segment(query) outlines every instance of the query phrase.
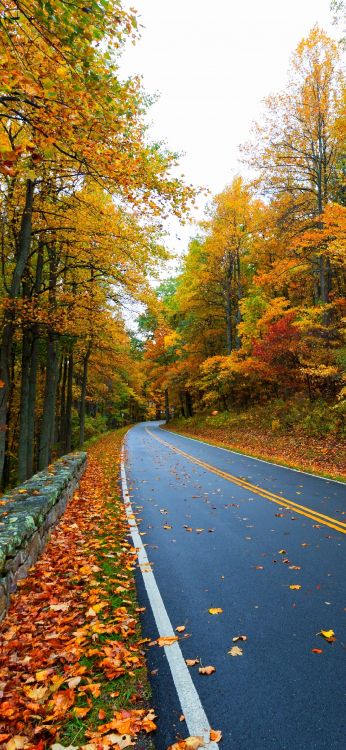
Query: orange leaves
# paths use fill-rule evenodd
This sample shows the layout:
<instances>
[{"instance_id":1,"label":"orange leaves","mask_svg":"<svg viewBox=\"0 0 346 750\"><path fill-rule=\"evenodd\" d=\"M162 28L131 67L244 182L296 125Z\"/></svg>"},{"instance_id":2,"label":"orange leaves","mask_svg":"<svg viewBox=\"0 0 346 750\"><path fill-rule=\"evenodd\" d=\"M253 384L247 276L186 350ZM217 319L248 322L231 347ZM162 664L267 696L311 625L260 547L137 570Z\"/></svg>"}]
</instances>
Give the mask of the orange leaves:
<instances>
[{"instance_id":1,"label":"orange leaves","mask_svg":"<svg viewBox=\"0 0 346 750\"><path fill-rule=\"evenodd\" d=\"M211 608L207 611L212 615L215 615L223 613L223 610L220 608Z\"/></svg>"},{"instance_id":2,"label":"orange leaves","mask_svg":"<svg viewBox=\"0 0 346 750\"><path fill-rule=\"evenodd\" d=\"M162 637L157 638L157 644L161 647L169 646L173 644L174 642L178 641L178 636L166 636Z\"/></svg>"},{"instance_id":3,"label":"orange leaves","mask_svg":"<svg viewBox=\"0 0 346 750\"><path fill-rule=\"evenodd\" d=\"M69 688L65 690L59 691L53 694L51 703L54 714L54 718L60 718L64 716L70 707L74 705L75 699L75 692Z\"/></svg>"},{"instance_id":4,"label":"orange leaves","mask_svg":"<svg viewBox=\"0 0 346 750\"><path fill-rule=\"evenodd\" d=\"M41 750L52 745L47 736L55 737L58 728L71 716L80 720L92 738L96 714L92 710L94 700L102 698L104 687L107 683L107 709L115 711L114 720L118 722L127 719L124 732L121 723L110 729L107 738L95 728L95 741L102 737L103 745L124 747L122 737L125 733L130 745L132 732L155 730L154 714L142 708L135 694L137 669L144 663L143 644L138 640L135 604L120 597L129 596L133 584L130 571L125 566L133 567L133 548L124 542L128 527L122 505L114 512L114 501L109 507L104 499L113 497L111 478L115 480L114 455L122 436L113 435L103 441L101 448L95 445L89 456L89 465L78 492L70 502L45 551L28 578L23 582L6 619L0 626L3 633L3 659L0 669L0 681L5 685L0 715L12 737L22 737L23 724L28 748L42 741ZM132 698L128 701L130 708L127 715L117 712L119 691L109 691L109 680L116 681L119 676L130 685L129 693L137 703L132 710ZM101 516L106 520L102 540L99 535L98 520ZM103 578L103 566L106 560L110 580ZM118 607L110 606L117 587ZM98 723L107 717L102 708ZM104 470L96 459L98 453L102 458ZM87 656L87 665L80 661Z\"/></svg>"},{"instance_id":5,"label":"orange leaves","mask_svg":"<svg viewBox=\"0 0 346 750\"><path fill-rule=\"evenodd\" d=\"M155 715L151 709L148 713L145 709L132 709L128 710L124 710L116 711L113 719L105 724L98 727L97 733L92 733L91 738L99 737L109 731L114 729L121 735L128 735L132 737L136 736L141 730L150 733L156 729L156 725L154 721Z\"/></svg>"},{"instance_id":6,"label":"orange leaves","mask_svg":"<svg viewBox=\"0 0 346 750\"><path fill-rule=\"evenodd\" d=\"M205 745L203 738L199 736L191 736L183 740L181 740L168 747L167 750L197 750Z\"/></svg>"}]
</instances>

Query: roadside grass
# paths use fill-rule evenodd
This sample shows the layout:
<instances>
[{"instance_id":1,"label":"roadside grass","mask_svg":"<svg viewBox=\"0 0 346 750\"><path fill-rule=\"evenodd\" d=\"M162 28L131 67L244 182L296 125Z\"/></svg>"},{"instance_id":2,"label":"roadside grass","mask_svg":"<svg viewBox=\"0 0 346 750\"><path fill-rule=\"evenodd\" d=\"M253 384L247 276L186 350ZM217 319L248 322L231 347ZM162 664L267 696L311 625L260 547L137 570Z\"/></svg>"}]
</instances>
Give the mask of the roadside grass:
<instances>
[{"instance_id":1,"label":"roadside grass","mask_svg":"<svg viewBox=\"0 0 346 750\"><path fill-rule=\"evenodd\" d=\"M330 479L346 482L346 441L345 428L337 414L323 402L318 402L312 405L304 399L293 399L287 402L280 400L242 410L235 408L227 412L219 412L215 414L199 413L188 419L180 418L172 420L164 429L172 430L214 445L302 471L314 473Z\"/></svg>"},{"instance_id":2,"label":"roadside grass","mask_svg":"<svg viewBox=\"0 0 346 750\"><path fill-rule=\"evenodd\" d=\"M44 750L56 742L64 746L82 747L87 744L90 750L114 745L114 732L127 736L129 744L135 740L136 746L148 750L153 746L147 734L154 730L153 713L149 710L150 690L146 669L144 643L141 634L134 576L137 555L128 540L128 525L119 487L119 468L121 444L128 428L122 428L97 439L88 450L88 465L79 487L52 535L43 554L14 595L12 605L0 628L4 645L3 655L0 661L0 679L6 686L0 711L0 733L2 743L21 735L23 748Z\"/></svg>"}]
</instances>

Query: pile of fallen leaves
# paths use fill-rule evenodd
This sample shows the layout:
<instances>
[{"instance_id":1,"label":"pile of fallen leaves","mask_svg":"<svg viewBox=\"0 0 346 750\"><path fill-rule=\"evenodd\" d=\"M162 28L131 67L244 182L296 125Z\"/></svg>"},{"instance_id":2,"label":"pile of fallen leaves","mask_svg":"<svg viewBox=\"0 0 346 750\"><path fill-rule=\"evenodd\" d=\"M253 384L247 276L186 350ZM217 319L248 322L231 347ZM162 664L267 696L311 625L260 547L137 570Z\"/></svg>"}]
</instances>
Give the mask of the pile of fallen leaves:
<instances>
[{"instance_id":1,"label":"pile of fallen leaves","mask_svg":"<svg viewBox=\"0 0 346 750\"><path fill-rule=\"evenodd\" d=\"M274 461L295 468L327 475L346 480L345 463L345 457L346 445L343 439L328 436L318 438L311 436L307 437L305 433L288 429L279 433L275 432L268 428L243 419L236 424L217 426L210 423L207 415L204 419L201 415L197 424L190 424L187 420L180 419L169 425L168 429L236 450L262 459Z\"/></svg>"},{"instance_id":2,"label":"pile of fallen leaves","mask_svg":"<svg viewBox=\"0 0 346 750\"><path fill-rule=\"evenodd\" d=\"M62 746L83 747L89 750L111 747L116 750L135 744L136 738L155 729L153 712L148 710L144 651L138 626L138 609L135 597L133 571L136 559L135 551L127 541L128 529L123 505L118 496L118 476L119 456L124 430L119 430L97 442L88 453L88 465L79 487L55 530L42 556L13 597L9 613L1 625L0 687L1 693L0 718L0 742L6 750L58 748Z\"/></svg>"}]
</instances>

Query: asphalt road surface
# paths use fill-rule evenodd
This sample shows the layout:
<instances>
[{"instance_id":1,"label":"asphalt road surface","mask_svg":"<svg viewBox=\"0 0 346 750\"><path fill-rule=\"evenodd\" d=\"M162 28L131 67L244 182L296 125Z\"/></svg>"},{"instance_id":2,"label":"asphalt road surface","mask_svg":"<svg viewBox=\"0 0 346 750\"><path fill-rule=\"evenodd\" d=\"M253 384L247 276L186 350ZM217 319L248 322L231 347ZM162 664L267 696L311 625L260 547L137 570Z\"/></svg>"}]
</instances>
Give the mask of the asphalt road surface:
<instances>
[{"instance_id":1,"label":"asphalt road surface","mask_svg":"<svg viewBox=\"0 0 346 750\"><path fill-rule=\"evenodd\" d=\"M171 646L148 646L148 662L154 705L159 718L155 742L157 750L164 750L175 741L191 734L204 736L207 748L217 748L215 741L208 743L210 728L222 731L221 750L346 750L345 701L346 608L345 581L346 485L261 461L161 430L157 421L136 426L128 432L125 447L124 495L135 546L139 549L138 590L140 605L147 608L142 617L143 635L153 641L160 637L180 636ZM336 639L329 643L319 632L333 630ZM212 674L200 674L199 667L215 666ZM199 658L199 663L189 667L184 660ZM236 646L242 652L235 655L228 653ZM185 631L175 632L176 626L185 626ZM246 640L232 641L241 634ZM211 614L213 608L223 612Z\"/></svg>"}]
</instances>

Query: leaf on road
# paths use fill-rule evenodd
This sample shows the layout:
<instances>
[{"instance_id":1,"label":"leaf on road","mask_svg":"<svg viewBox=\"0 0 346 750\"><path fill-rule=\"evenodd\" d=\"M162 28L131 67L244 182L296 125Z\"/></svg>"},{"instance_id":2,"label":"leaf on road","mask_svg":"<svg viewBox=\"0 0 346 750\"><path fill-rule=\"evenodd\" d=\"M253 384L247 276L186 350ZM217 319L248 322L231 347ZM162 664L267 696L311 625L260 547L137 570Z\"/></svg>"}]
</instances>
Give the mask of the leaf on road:
<instances>
[{"instance_id":1,"label":"leaf on road","mask_svg":"<svg viewBox=\"0 0 346 750\"><path fill-rule=\"evenodd\" d=\"M332 642L336 641L335 634L333 630L331 629L329 630L321 630L319 634L320 635L324 637L327 642Z\"/></svg>"},{"instance_id":2,"label":"leaf on road","mask_svg":"<svg viewBox=\"0 0 346 750\"><path fill-rule=\"evenodd\" d=\"M194 659L186 659L185 662L187 665L188 666L193 666L200 663L199 657Z\"/></svg>"},{"instance_id":3,"label":"leaf on road","mask_svg":"<svg viewBox=\"0 0 346 750\"><path fill-rule=\"evenodd\" d=\"M177 626L175 629L176 631L180 633L180 632L184 632L186 628L186 626L184 625L180 626Z\"/></svg>"},{"instance_id":4,"label":"leaf on road","mask_svg":"<svg viewBox=\"0 0 346 750\"><path fill-rule=\"evenodd\" d=\"M245 641L247 640L247 636L245 635L238 635L232 638L233 643L234 642L241 641Z\"/></svg>"},{"instance_id":5,"label":"leaf on road","mask_svg":"<svg viewBox=\"0 0 346 750\"><path fill-rule=\"evenodd\" d=\"M318 654L322 654L323 652L323 650L318 648L314 648L310 650L313 652L311 653Z\"/></svg>"},{"instance_id":6,"label":"leaf on road","mask_svg":"<svg viewBox=\"0 0 346 750\"><path fill-rule=\"evenodd\" d=\"M172 526L168 524L164 524L163 528L167 530L170 529L172 529Z\"/></svg>"},{"instance_id":7,"label":"leaf on road","mask_svg":"<svg viewBox=\"0 0 346 750\"><path fill-rule=\"evenodd\" d=\"M205 745L204 741L202 737L198 736L191 736L183 740L181 740L168 747L167 750L197 750Z\"/></svg>"},{"instance_id":8,"label":"leaf on road","mask_svg":"<svg viewBox=\"0 0 346 750\"><path fill-rule=\"evenodd\" d=\"M287 554L287 551L283 549L282 549L278 551L278 554Z\"/></svg>"},{"instance_id":9,"label":"leaf on road","mask_svg":"<svg viewBox=\"0 0 346 750\"><path fill-rule=\"evenodd\" d=\"M214 741L217 742L221 741L222 737L222 732L219 730L210 729L210 741Z\"/></svg>"},{"instance_id":10,"label":"leaf on road","mask_svg":"<svg viewBox=\"0 0 346 750\"><path fill-rule=\"evenodd\" d=\"M295 584L293 584L288 587L293 590L297 590L301 589L301 585Z\"/></svg>"},{"instance_id":11,"label":"leaf on road","mask_svg":"<svg viewBox=\"0 0 346 750\"><path fill-rule=\"evenodd\" d=\"M167 636L165 637L160 637L157 639L157 643L160 647L169 646L171 645L178 640L178 636Z\"/></svg>"},{"instance_id":12,"label":"leaf on road","mask_svg":"<svg viewBox=\"0 0 346 750\"><path fill-rule=\"evenodd\" d=\"M223 611L221 608L211 608L208 610L211 615L216 615L224 612Z\"/></svg>"},{"instance_id":13,"label":"leaf on road","mask_svg":"<svg viewBox=\"0 0 346 750\"><path fill-rule=\"evenodd\" d=\"M241 656L243 655L243 650L237 646L233 646L228 652L232 657Z\"/></svg>"},{"instance_id":14,"label":"leaf on road","mask_svg":"<svg viewBox=\"0 0 346 750\"><path fill-rule=\"evenodd\" d=\"M216 668L213 666L207 666L205 667L200 667L199 669L199 673L205 675L210 675L216 671Z\"/></svg>"}]
</instances>

